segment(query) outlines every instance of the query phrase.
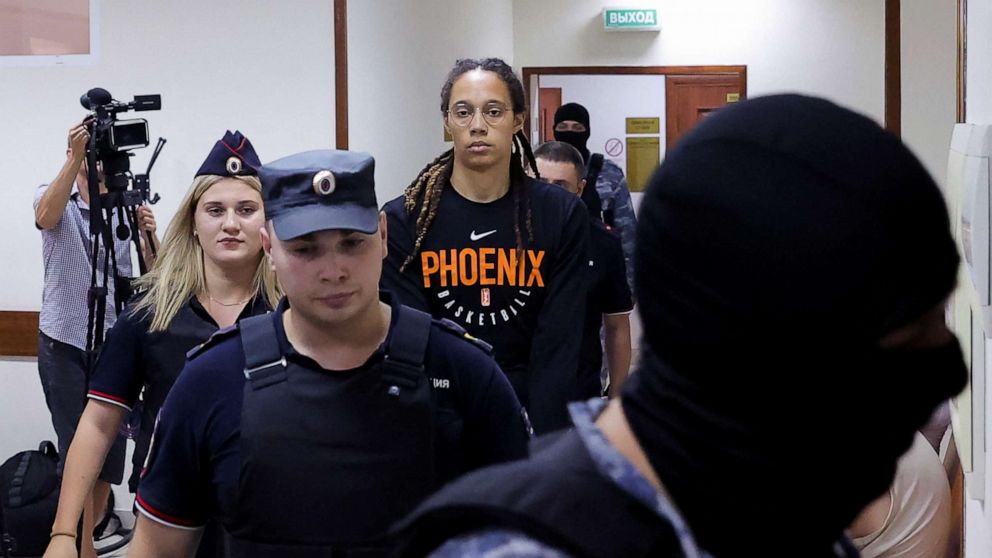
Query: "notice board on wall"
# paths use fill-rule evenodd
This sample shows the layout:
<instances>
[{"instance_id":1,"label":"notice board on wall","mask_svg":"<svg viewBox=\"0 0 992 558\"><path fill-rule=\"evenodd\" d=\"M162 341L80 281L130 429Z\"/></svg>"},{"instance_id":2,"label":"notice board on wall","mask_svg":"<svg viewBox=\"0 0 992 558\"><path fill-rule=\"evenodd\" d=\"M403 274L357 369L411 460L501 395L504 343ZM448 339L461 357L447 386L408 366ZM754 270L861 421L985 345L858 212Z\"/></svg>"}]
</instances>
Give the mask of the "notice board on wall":
<instances>
[{"instance_id":1,"label":"notice board on wall","mask_svg":"<svg viewBox=\"0 0 992 558\"><path fill-rule=\"evenodd\" d=\"M627 149L626 171L628 184L631 192L643 192L650 178L660 161L660 137L626 137Z\"/></svg>"}]
</instances>

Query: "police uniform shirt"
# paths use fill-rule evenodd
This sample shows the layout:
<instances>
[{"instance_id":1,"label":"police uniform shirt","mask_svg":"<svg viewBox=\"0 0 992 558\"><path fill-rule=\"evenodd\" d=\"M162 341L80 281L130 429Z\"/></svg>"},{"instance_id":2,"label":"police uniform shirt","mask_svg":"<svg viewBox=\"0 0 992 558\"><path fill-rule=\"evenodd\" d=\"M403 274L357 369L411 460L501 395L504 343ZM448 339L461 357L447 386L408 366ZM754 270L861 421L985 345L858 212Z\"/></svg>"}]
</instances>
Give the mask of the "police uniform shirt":
<instances>
[{"instance_id":1,"label":"police uniform shirt","mask_svg":"<svg viewBox=\"0 0 992 558\"><path fill-rule=\"evenodd\" d=\"M210 517L217 517L229 527L236 510L241 459L240 425L245 361L240 337L235 330L218 334L205 351L191 358L162 408L153 439L149 461L138 492L137 505L142 513L154 520L176 528L202 526ZM494 360L482 349L434 321L424 363L436 398L437 435L436 444L438 473L443 482L471 469L525 456L529 437L526 418L513 392ZM285 359L313 370L326 372L328 382L344 382L381 362L393 328L384 343L360 368L342 371L325 371L315 361L297 352L288 342L282 320L287 305L285 298L272 315L280 347ZM396 323L398 307L385 292L382 299L392 306L392 324ZM313 480L293 478L292 471L286 471L286 482L309 482Z\"/></svg>"},{"instance_id":2,"label":"police uniform shirt","mask_svg":"<svg viewBox=\"0 0 992 558\"><path fill-rule=\"evenodd\" d=\"M187 352L205 341L218 329L218 325L195 296L191 296L164 331L150 332L152 315L144 311L132 316L133 302L121 315L109 333L90 380L88 398L123 407L130 411L143 393L143 408L132 461L136 475L144 464L154 420L165 398L185 364ZM268 312L270 308L264 296L259 295L250 300L242 310L239 319ZM136 487L137 477L133 476L130 483L132 491Z\"/></svg>"},{"instance_id":3,"label":"police uniform shirt","mask_svg":"<svg viewBox=\"0 0 992 558\"><path fill-rule=\"evenodd\" d=\"M418 253L401 274L400 269L414 248L419 207L410 215L405 209L403 196L382 207L388 218L389 249L382 276L382 286L396 293L402 303L432 314L436 318L449 318L494 347L494 355L532 417L537 433L568 426L566 403L574 394L582 322L587 291L586 272L589 220L579 198L558 187L528 178L522 188L529 201L535 242L528 242L527 213L522 202L519 223L524 249L518 261L513 190L494 202L478 203L461 196L449 183L444 190L436 215Z\"/></svg>"},{"instance_id":4,"label":"police uniform shirt","mask_svg":"<svg viewBox=\"0 0 992 558\"><path fill-rule=\"evenodd\" d=\"M626 277L626 266L620 239L615 233L600 222L595 222L591 225L588 263L590 275L589 293L583 330L580 357L579 374L576 399L584 399L599 396L602 390L600 375L603 354L599 334L604 315L629 314L633 309L633 301Z\"/></svg>"}]
</instances>

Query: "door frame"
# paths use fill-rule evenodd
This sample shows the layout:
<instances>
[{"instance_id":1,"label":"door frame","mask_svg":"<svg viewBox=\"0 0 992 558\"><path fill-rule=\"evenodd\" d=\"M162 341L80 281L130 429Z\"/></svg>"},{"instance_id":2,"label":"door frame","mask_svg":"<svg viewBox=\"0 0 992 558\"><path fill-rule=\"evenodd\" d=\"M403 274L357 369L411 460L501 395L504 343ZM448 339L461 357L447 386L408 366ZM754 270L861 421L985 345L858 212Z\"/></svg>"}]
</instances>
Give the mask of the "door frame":
<instances>
[{"instance_id":1,"label":"door frame","mask_svg":"<svg viewBox=\"0 0 992 558\"><path fill-rule=\"evenodd\" d=\"M737 75L741 84L741 100L747 99L747 65L706 65L704 66L575 66L545 67L525 67L521 69L527 104L529 109L528 122L524 129L526 135L530 139L530 132L533 126L533 119L537 113L533 110L533 96L537 89L537 84L532 78L544 75L670 75L688 74L693 75L712 74Z\"/></svg>"}]
</instances>

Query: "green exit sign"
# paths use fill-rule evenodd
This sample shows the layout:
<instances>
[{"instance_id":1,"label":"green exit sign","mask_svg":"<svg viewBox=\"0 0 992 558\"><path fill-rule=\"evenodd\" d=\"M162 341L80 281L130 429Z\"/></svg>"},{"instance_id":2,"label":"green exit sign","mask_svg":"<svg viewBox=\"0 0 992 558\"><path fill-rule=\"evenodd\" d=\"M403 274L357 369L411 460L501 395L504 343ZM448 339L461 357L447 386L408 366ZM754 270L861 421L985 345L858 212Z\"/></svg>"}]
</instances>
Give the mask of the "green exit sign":
<instances>
[{"instance_id":1,"label":"green exit sign","mask_svg":"<svg viewBox=\"0 0 992 558\"><path fill-rule=\"evenodd\" d=\"M603 8L604 28L608 31L655 31L660 30L657 9L617 8Z\"/></svg>"}]
</instances>

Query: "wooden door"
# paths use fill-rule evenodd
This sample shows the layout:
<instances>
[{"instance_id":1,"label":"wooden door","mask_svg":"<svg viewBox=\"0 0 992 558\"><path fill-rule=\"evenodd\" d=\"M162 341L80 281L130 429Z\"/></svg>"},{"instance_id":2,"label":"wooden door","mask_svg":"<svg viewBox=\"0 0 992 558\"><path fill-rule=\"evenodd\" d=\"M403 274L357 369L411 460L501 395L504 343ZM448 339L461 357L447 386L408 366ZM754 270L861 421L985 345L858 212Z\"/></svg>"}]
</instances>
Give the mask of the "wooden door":
<instances>
[{"instance_id":1,"label":"wooden door","mask_svg":"<svg viewBox=\"0 0 992 558\"><path fill-rule=\"evenodd\" d=\"M731 102L742 100L744 96L739 75L735 74L703 74L698 75L669 75L666 79L666 150L670 150L678 139L694 126L697 122L713 111Z\"/></svg>"},{"instance_id":2,"label":"wooden door","mask_svg":"<svg viewBox=\"0 0 992 558\"><path fill-rule=\"evenodd\" d=\"M539 143L554 139L553 129L554 127L554 115L562 103L562 92L561 88L539 88L539 102L538 107L540 112Z\"/></svg>"}]
</instances>

